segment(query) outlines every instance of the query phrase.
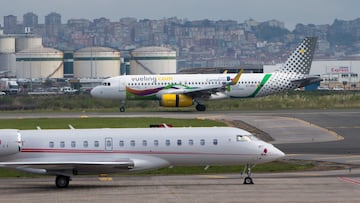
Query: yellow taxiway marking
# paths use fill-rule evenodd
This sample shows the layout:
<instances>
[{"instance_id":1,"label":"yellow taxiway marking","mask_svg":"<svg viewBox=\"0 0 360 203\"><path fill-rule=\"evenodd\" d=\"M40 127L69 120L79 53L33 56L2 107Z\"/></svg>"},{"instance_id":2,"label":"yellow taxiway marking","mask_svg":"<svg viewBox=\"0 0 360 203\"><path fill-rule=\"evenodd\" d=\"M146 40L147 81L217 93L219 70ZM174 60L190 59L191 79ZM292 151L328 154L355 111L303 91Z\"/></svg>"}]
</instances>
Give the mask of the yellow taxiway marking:
<instances>
[{"instance_id":1,"label":"yellow taxiway marking","mask_svg":"<svg viewBox=\"0 0 360 203\"><path fill-rule=\"evenodd\" d=\"M113 181L112 177L99 177L98 179L100 180L98 181L107 182Z\"/></svg>"}]
</instances>

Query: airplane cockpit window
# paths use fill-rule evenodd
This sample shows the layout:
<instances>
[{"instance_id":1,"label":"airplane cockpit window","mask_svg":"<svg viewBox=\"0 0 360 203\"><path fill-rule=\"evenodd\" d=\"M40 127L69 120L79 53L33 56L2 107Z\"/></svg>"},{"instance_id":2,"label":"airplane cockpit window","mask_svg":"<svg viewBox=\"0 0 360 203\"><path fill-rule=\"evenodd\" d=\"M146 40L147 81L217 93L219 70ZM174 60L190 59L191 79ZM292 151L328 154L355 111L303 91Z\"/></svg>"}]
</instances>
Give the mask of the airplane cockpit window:
<instances>
[{"instance_id":1,"label":"airplane cockpit window","mask_svg":"<svg viewBox=\"0 0 360 203\"><path fill-rule=\"evenodd\" d=\"M243 141L244 143L244 141L248 142L252 140L246 135L237 135L237 139L235 140L239 141Z\"/></svg>"}]
</instances>

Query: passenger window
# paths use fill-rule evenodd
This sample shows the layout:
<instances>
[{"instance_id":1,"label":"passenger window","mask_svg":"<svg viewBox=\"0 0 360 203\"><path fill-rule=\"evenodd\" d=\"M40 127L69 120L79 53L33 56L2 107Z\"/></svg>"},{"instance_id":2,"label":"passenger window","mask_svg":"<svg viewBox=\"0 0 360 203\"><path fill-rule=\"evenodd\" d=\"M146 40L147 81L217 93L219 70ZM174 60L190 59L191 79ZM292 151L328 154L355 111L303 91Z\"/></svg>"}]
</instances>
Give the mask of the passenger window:
<instances>
[{"instance_id":1,"label":"passenger window","mask_svg":"<svg viewBox=\"0 0 360 203\"><path fill-rule=\"evenodd\" d=\"M147 141L145 140L142 141L143 146L147 146Z\"/></svg>"},{"instance_id":2,"label":"passenger window","mask_svg":"<svg viewBox=\"0 0 360 203\"><path fill-rule=\"evenodd\" d=\"M205 145L205 140L203 139L200 140L200 145Z\"/></svg>"},{"instance_id":3,"label":"passenger window","mask_svg":"<svg viewBox=\"0 0 360 203\"><path fill-rule=\"evenodd\" d=\"M63 148L65 147L65 142L63 141L60 142L60 147Z\"/></svg>"},{"instance_id":4,"label":"passenger window","mask_svg":"<svg viewBox=\"0 0 360 203\"><path fill-rule=\"evenodd\" d=\"M74 141L71 142L71 147L74 148L76 147L76 142Z\"/></svg>"},{"instance_id":5,"label":"passenger window","mask_svg":"<svg viewBox=\"0 0 360 203\"><path fill-rule=\"evenodd\" d=\"M94 147L99 147L99 141L94 141Z\"/></svg>"},{"instance_id":6,"label":"passenger window","mask_svg":"<svg viewBox=\"0 0 360 203\"><path fill-rule=\"evenodd\" d=\"M49 147L52 148L54 148L54 142L52 141L49 142Z\"/></svg>"},{"instance_id":7,"label":"passenger window","mask_svg":"<svg viewBox=\"0 0 360 203\"><path fill-rule=\"evenodd\" d=\"M122 147L124 146L124 141L122 140L119 141L119 146Z\"/></svg>"},{"instance_id":8,"label":"passenger window","mask_svg":"<svg viewBox=\"0 0 360 203\"><path fill-rule=\"evenodd\" d=\"M170 146L170 140L166 140L165 142L166 146Z\"/></svg>"},{"instance_id":9,"label":"passenger window","mask_svg":"<svg viewBox=\"0 0 360 203\"><path fill-rule=\"evenodd\" d=\"M188 142L188 143L191 147L194 143L192 139L191 138Z\"/></svg>"},{"instance_id":10,"label":"passenger window","mask_svg":"<svg viewBox=\"0 0 360 203\"><path fill-rule=\"evenodd\" d=\"M159 145L159 141L158 140L154 140L154 146L158 146Z\"/></svg>"},{"instance_id":11,"label":"passenger window","mask_svg":"<svg viewBox=\"0 0 360 203\"><path fill-rule=\"evenodd\" d=\"M180 146L181 146L182 142L180 139L178 140L177 141L177 145Z\"/></svg>"},{"instance_id":12,"label":"passenger window","mask_svg":"<svg viewBox=\"0 0 360 203\"><path fill-rule=\"evenodd\" d=\"M88 141L84 141L83 143L83 147L86 148L88 147Z\"/></svg>"},{"instance_id":13,"label":"passenger window","mask_svg":"<svg viewBox=\"0 0 360 203\"><path fill-rule=\"evenodd\" d=\"M135 140L131 140L130 143L130 144L133 148L135 145Z\"/></svg>"},{"instance_id":14,"label":"passenger window","mask_svg":"<svg viewBox=\"0 0 360 203\"><path fill-rule=\"evenodd\" d=\"M218 140L217 139L213 139L213 145L217 145L218 144Z\"/></svg>"}]
</instances>

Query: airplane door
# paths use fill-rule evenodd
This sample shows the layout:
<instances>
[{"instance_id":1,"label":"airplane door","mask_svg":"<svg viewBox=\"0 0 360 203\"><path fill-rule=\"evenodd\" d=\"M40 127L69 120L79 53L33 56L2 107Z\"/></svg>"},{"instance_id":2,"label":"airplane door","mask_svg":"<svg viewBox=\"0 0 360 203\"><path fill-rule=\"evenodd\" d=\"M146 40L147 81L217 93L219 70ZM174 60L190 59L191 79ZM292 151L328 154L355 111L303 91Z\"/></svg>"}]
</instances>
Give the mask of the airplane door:
<instances>
[{"instance_id":1,"label":"airplane door","mask_svg":"<svg viewBox=\"0 0 360 203\"><path fill-rule=\"evenodd\" d=\"M105 140L105 151L108 151L109 152L113 150L113 141L111 137L106 137Z\"/></svg>"}]
</instances>

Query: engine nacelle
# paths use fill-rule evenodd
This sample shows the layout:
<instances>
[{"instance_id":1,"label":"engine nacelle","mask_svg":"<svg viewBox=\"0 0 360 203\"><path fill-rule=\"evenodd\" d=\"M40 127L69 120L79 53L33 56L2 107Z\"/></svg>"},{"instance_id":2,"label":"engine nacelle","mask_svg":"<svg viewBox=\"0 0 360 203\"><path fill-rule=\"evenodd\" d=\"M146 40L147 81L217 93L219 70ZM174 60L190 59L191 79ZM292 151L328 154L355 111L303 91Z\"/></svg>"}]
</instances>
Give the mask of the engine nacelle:
<instances>
[{"instance_id":1,"label":"engine nacelle","mask_svg":"<svg viewBox=\"0 0 360 203\"><path fill-rule=\"evenodd\" d=\"M5 156L15 154L21 151L22 143L21 136L18 130L0 130L0 156Z\"/></svg>"},{"instance_id":2,"label":"engine nacelle","mask_svg":"<svg viewBox=\"0 0 360 203\"><path fill-rule=\"evenodd\" d=\"M193 105L193 101L192 97L187 96L182 94L163 94L160 101L160 106L167 107L188 107Z\"/></svg>"}]
</instances>

